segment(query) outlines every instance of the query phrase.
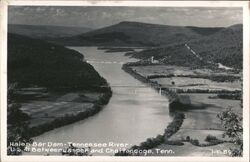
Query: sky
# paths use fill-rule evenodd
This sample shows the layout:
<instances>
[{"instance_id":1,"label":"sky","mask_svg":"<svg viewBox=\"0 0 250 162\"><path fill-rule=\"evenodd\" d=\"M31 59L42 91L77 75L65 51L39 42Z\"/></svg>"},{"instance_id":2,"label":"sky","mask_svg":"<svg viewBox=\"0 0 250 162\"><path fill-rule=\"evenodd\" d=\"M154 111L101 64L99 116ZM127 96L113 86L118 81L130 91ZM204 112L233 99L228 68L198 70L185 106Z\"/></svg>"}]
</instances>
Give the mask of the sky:
<instances>
[{"instance_id":1,"label":"sky","mask_svg":"<svg viewBox=\"0 0 250 162\"><path fill-rule=\"evenodd\" d=\"M46 25L67 26L86 27L94 29L100 28L111 25L116 24L122 21L132 21L166 25L189 26L212 27L225 27L236 24L242 23L243 16L242 15L242 8L230 8L226 7L222 8L205 8L173 7L103 7L91 6L87 7L87 6L82 7L80 6L76 7L72 6L9 6L8 13L8 24Z\"/></svg>"}]
</instances>

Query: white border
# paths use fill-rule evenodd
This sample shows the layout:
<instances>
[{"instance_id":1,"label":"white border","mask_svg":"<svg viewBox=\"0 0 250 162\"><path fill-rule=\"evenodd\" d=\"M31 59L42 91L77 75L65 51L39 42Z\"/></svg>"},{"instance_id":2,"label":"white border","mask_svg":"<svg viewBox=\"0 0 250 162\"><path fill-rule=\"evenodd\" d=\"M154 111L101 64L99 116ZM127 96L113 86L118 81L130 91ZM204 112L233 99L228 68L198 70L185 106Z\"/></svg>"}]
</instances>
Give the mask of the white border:
<instances>
[{"instance_id":1,"label":"white border","mask_svg":"<svg viewBox=\"0 0 250 162\"><path fill-rule=\"evenodd\" d=\"M237 161L244 162L249 162L249 76L250 78L249 71L249 33L249 6L247 1L66 1L56 1L32 0L34 1L26 0L1 0L1 29L0 33L1 39L0 50L1 48L0 63L1 61L0 70L1 98L0 102L1 106L1 150L1 161L6 162L14 162L21 161L19 162L38 161L36 162L45 161L101 161L105 162L110 161L143 161L147 162L152 161L188 161L186 162L195 161L200 161L204 162L211 161L222 161L233 162ZM38 5L45 6L43 5L56 6L126 6L149 7L210 7L243 7L243 54L244 52L243 61L243 119L244 137L243 136L244 143L243 147L244 156L239 158L225 157L111 157L105 156L89 157L85 157L45 156L6 156L7 135L6 130L7 121L6 117L7 111L7 67L7 5L20 5L31 6Z\"/></svg>"}]
</instances>

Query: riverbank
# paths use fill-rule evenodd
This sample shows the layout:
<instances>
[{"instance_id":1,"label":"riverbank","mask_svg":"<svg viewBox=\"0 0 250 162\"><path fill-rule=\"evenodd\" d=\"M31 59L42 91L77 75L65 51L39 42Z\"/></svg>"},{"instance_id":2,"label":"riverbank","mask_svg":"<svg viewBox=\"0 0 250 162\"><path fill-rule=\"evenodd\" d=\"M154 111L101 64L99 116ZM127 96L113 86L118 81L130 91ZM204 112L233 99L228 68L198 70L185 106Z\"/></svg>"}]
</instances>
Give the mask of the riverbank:
<instances>
[{"instance_id":1,"label":"riverbank","mask_svg":"<svg viewBox=\"0 0 250 162\"><path fill-rule=\"evenodd\" d=\"M185 114L181 112L177 112L173 111L172 113L173 117L173 121L169 123L164 132L163 135L158 135L157 137L153 138L149 138L145 141L140 144L139 146L135 145L125 151L122 151L115 154L115 156L139 156L143 154L139 153L144 151L142 150L147 150L155 148L159 145L163 144L164 143L170 143L174 145L180 145L182 144L178 141L169 141L168 139L179 130L185 118ZM129 63L123 64L122 68L123 70L142 82L147 84L154 88L156 91L160 91L160 93L166 96L169 100L169 110L172 105L172 101L174 103L178 102L178 97L176 92L166 88L162 90L158 88L162 88L161 87L160 85L141 75L129 67L132 65L137 65L136 61L135 63Z\"/></svg>"},{"instance_id":2,"label":"riverbank","mask_svg":"<svg viewBox=\"0 0 250 162\"><path fill-rule=\"evenodd\" d=\"M29 125L28 133L30 137L37 136L54 129L82 120L94 115L100 111L101 111L104 106L108 103L112 95L112 92L110 87L101 88L97 91L75 91L77 92L71 91L49 92L41 98L34 98L34 96L32 100L28 99L31 97L24 99L29 102L21 102L22 107L20 109L25 113L31 116L28 127Z\"/></svg>"},{"instance_id":3,"label":"riverbank","mask_svg":"<svg viewBox=\"0 0 250 162\"><path fill-rule=\"evenodd\" d=\"M159 91L165 91L163 94L170 98L169 109L175 115L179 113L185 114L185 121L183 117L180 127L179 126L174 129L177 130L166 139L166 132L162 135L157 136L157 138L148 139L147 141L142 143L153 147L147 148L153 152L147 154L146 156L183 156L191 155L198 156L202 155L209 156L229 156L230 148L234 148L236 146L228 139L221 138L224 131L218 118L216 117L219 112L223 111L232 106L234 111L241 115L242 110L240 105L240 101L235 98L224 98L218 97L222 92L226 94L232 95L232 93L240 93L239 90L238 82L231 81L225 82L225 78L228 78L226 73L221 73L223 81L206 81L208 88L204 90L202 89L205 85L203 80L202 88L199 84L195 85L190 85L193 81L186 80L185 78L182 80L175 79L171 85L171 78L178 78L178 75L185 75L196 74L195 78L199 81L199 73L202 73L203 78L211 73L210 71L200 70L189 70L186 68L176 67L174 71L172 67L163 67L164 65L155 65L156 72L153 64L147 66L151 66L146 69L147 65L141 65L136 63L128 63L123 65L123 70L127 72L137 79L149 85ZM158 77L150 78L153 75L161 75L164 71L164 78L169 79L163 82L169 83L167 84L159 83ZM143 153L135 154L127 154L126 152L123 152L116 155L119 156L145 156ZM218 150L224 149L225 150L229 150L227 153L222 155L211 152L211 149ZM141 148L140 146L136 146L129 149L130 150ZM166 150L172 150L172 153L167 153L163 151ZM182 89L187 87L192 89L187 91ZM216 85L214 89L210 90L209 88L213 88L212 83ZM197 151L191 152L190 153L190 148ZM150 68L150 70L143 71L144 66L146 70ZM221 74L217 71L217 77ZM173 124L170 122L167 128ZM209 141L210 137L214 140ZM159 150L164 150L160 153ZM174 96L168 94L174 94ZM161 66L161 68L156 67ZM233 77L232 74L229 75ZM181 91L177 89L181 89Z\"/></svg>"},{"instance_id":4,"label":"riverbank","mask_svg":"<svg viewBox=\"0 0 250 162\"><path fill-rule=\"evenodd\" d=\"M43 133L54 129L86 118L95 114L100 111L105 104L107 104L112 94L111 90L107 81L95 70L93 66L86 62L83 54L73 50L38 39L34 39L24 36L16 34L8 33L8 88L7 129L8 145L12 142L32 142L31 138L42 134ZM16 155L16 152L10 153L12 155ZM23 151L23 146L19 151ZM15 90L14 94L11 93Z\"/></svg>"},{"instance_id":5,"label":"riverbank","mask_svg":"<svg viewBox=\"0 0 250 162\"><path fill-rule=\"evenodd\" d=\"M157 91L158 91L163 95L167 96L168 100L169 98L169 103L170 103L174 101L178 100L178 97L176 92L172 90L165 87L166 88L162 89L161 85L160 85L157 83L153 81L152 81L148 78L138 73L130 67L133 66L134 66L138 64L139 63L135 62L133 63L129 63L123 64L122 69L126 72L128 73L135 78L142 82L147 84L152 87Z\"/></svg>"},{"instance_id":6,"label":"riverbank","mask_svg":"<svg viewBox=\"0 0 250 162\"><path fill-rule=\"evenodd\" d=\"M149 138L145 141L141 143L139 144L141 145L135 145L131 147L131 148L124 151L119 152L114 155L116 156L138 156L143 155L141 154L147 150L150 150L157 147L157 146L162 144L164 143L172 145L181 145L183 144L179 141L169 141L169 138L179 130L185 118L185 117L184 113L175 113L174 116L173 121L169 123L169 124L162 135L157 135L157 136L153 138Z\"/></svg>"}]
</instances>

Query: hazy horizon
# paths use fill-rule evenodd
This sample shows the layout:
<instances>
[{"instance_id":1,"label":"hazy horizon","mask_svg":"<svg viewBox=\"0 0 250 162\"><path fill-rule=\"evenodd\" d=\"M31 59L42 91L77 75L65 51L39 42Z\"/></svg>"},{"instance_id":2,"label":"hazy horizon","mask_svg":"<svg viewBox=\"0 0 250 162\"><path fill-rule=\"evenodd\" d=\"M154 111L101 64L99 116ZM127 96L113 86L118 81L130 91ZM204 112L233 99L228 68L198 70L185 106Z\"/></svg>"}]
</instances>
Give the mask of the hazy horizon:
<instances>
[{"instance_id":1,"label":"hazy horizon","mask_svg":"<svg viewBox=\"0 0 250 162\"><path fill-rule=\"evenodd\" d=\"M8 25L25 25L36 26L48 26L63 27L69 27L69 28L71 27L75 28L74 27L79 28L83 28L96 29L100 29L98 28L91 28L84 26L71 26L55 25L43 25L37 24L39 25L33 24L17 24L13 23L13 24L12 23L8 23ZM235 23L237 24L233 24L228 26L216 26L216 28L225 27L225 28L228 27L235 25L240 25L238 24L242 25L244 23ZM161 25L172 26L178 26L176 25L172 25L162 24L148 23L149 24ZM195 27L206 28L206 26L192 26L188 25L186 26ZM99 27L102 28L107 27L112 25L108 25L108 26ZM145 23L147 22L142 22L136 21L139 23ZM123 22L123 21L119 22L117 24ZM131 22L136 22L134 21L128 21ZM115 24L111 24L114 25L115 25ZM183 27L185 27L184 25Z\"/></svg>"},{"instance_id":2,"label":"hazy horizon","mask_svg":"<svg viewBox=\"0 0 250 162\"><path fill-rule=\"evenodd\" d=\"M226 27L237 24L242 24L243 19L242 8L230 7L225 7L221 8L215 7L155 7L109 7L81 6L34 6L10 6L8 12L8 24L38 25L62 26L73 27L83 27L87 28L96 29L112 25L119 23L123 21L127 21L174 26L185 26L208 27Z\"/></svg>"}]
</instances>

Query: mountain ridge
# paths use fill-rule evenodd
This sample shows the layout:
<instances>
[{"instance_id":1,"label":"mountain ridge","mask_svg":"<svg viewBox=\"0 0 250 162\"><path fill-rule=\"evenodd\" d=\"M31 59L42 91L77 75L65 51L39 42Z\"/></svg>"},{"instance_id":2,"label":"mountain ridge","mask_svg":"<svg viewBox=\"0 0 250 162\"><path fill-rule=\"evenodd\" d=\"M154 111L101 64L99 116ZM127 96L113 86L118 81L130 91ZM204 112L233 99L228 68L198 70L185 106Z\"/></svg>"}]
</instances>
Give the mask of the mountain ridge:
<instances>
[{"instance_id":1,"label":"mountain ridge","mask_svg":"<svg viewBox=\"0 0 250 162\"><path fill-rule=\"evenodd\" d=\"M84 27L77 27L61 26L43 25L34 25L16 24L8 24L8 32L11 33L27 36L32 38L41 39L45 39L61 37L68 37L84 33L85 32L91 31L92 29Z\"/></svg>"},{"instance_id":2,"label":"mountain ridge","mask_svg":"<svg viewBox=\"0 0 250 162\"><path fill-rule=\"evenodd\" d=\"M198 38L208 34L207 33L203 30L213 30L212 32L208 33L209 34L214 33L222 29L223 28L201 28L197 27L193 29L183 26L179 26L163 25L146 23L138 22L124 21L117 24L98 29L85 33L73 37L74 39L80 41L82 45L86 45L86 46L90 45L109 46L111 45L116 46L156 46L160 46L165 45L176 42L183 42ZM198 32L197 29L202 30L204 32Z\"/></svg>"},{"instance_id":3,"label":"mountain ridge","mask_svg":"<svg viewBox=\"0 0 250 162\"><path fill-rule=\"evenodd\" d=\"M156 59L166 64L183 65L187 66L191 65L195 67L196 65L202 66L206 64L206 62L222 63L223 65L237 69L242 69L243 53L242 49L243 47L243 34L242 29L243 31L242 25L234 25L228 27L208 36L202 37L198 39L194 39L188 42L183 43L183 42L178 43L169 45L165 47L161 47L154 49L147 50L132 54L132 56L138 58L143 59L147 59L153 56ZM192 49L192 51L199 55L203 60L198 59L192 56L190 49L187 49L186 44Z\"/></svg>"}]
</instances>

